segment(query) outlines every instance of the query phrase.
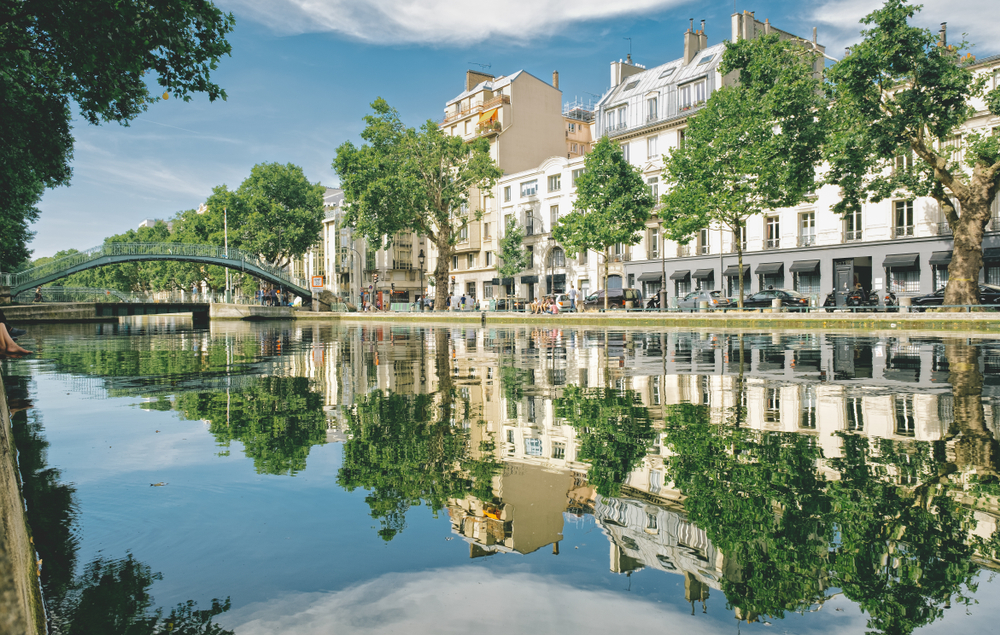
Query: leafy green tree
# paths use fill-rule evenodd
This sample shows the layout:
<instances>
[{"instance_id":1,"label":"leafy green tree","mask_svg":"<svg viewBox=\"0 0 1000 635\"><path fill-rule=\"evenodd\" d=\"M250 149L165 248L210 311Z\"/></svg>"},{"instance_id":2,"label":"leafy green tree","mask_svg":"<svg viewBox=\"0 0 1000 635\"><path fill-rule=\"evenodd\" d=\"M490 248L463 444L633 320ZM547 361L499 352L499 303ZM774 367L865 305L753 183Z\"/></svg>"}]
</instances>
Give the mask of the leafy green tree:
<instances>
[{"instance_id":1,"label":"leafy green tree","mask_svg":"<svg viewBox=\"0 0 1000 635\"><path fill-rule=\"evenodd\" d=\"M589 249L604 255L604 285L606 290L611 247L619 243L631 245L638 242L655 202L639 171L625 160L621 147L604 136L585 158L584 172L576 181L577 195L572 211L561 218L552 231L553 238L564 246L567 253L576 255ZM605 293L605 310L608 306L607 292Z\"/></svg>"},{"instance_id":2,"label":"leafy green tree","mask_svg":"<svg viewBox=\"0 0 1000 635\"><path fill-rule=\"evenodd\" d=\"M886 0L884 5L861 20L868 28L862 32L863 40L829 71L832 88L831 135L824 154L830 165L827 182L840 186L844 195L833 209L841 213L859 212L867 200L876 202L895 196L929 196L938 201L955 238L944 305L978 304L978 275L982 267L982 237L991 216L990 207L1000 187L1000 136L983 126L986 122L971 103L981 98L992 115L1000 115L1000 87L987 91L986 76L972 67L970 58L960 56L961 47L945 46L927 30L908 24L920 7L901 0Z\"/></svg>"},{"instance_id":3,"label":"leafy green tree","mask_svg":"<svg viewBox=\"0 0 1000 635\"><path fill-rule=\"evenodd\" d=\"M214 244L223 245L222 231L223 209L227 211L229 231L229 245L258 255L278 267L283 267L315 245L321 232L324 215L323 197L326 189L321 185L309 183L300 167L292 164L265 163L254 165L249 176L233 193L224 185L214 188L206 204L213 215L213 230L208 237Z\"/></svg>"},{"instance_id":4,"label":"leafy green tree","mask_svg":"<svg viewBox=\"0 0 1000 635\"><path fill-rule=\"evenodd\" d=\"M308 377L260 377L250 387L234 392L203 392L182 394L177 399L177 409L190 419L204 419L210 421L209 430L220 444L227 446L233 441L239 441L243 445L245 454L253 460L257 473L274 475L285 474L293 476L306 468L306 460L312 446L326 444L326 420L321 395L311 389Z\"/></svg>"},{"instance_id":5,"label":"leafy green tree","mask_svg":"<svg viewBox=\"0 0 1000 635\"><path fill-rule=\"evenodd\" d=\"M151 2L144 0L98 0L69 4L46 0L9 3L0 12L0 184L0 234L4 237L0 260L1 269L11 269L27 257L28 226L38 215L36 204L45 189L69 183L73 141L70 131L71 103L76 103L83 117L91 124L114 121L126 124L161 98L154 94L153 80L169 95L189 101L191 93L205 92L210 100L226 97L225 92L209 78L220 58L232 50L225 36L233 30L234 18L206 0L190 0L183 2Z\"/></svg>"},{"instance_id":6,"label":"leafy green tree","mask_svg":"<svg viewBox=\"0 0 1000 635\"><path fill-rule=\"evenodd\" d=\"M703 109L690 119L683 146L670 154L665 163L664 176L667 191L661 198L663 207L660 213L667 238L686 244L700 230L714 224L726 227L733 234L739 269L743 271L743 239L747 219L768 209L794 206L814 187L815 167L819 160L823 134L821 87L813 69L814 55L797 45L779 40L776 34L727 44L720 70L724 75L738 71L738 81L714 91ZM742 308L745 281L740 274L738 302Z\"/></svg>"},{"instance_id":7,"label":"leafy green tree","mask_svg":"<svg viewBox=\"0 0 1000 635\"><path fill-rule=\"evenodd\" d=\"M348 141L339 147L332 165L340 177L347 208L345 221L373 246L389 246L397 232L410 231L430 239L438 252L434 271L435 307L442 308L446 305L451 260L461 229L482 216L482 209L468 211L470 196L474 191L488 194L502 174L490 156L488 142L481 138L467 144L460 137L448 135L429 119L419 130L404 127L396 110L381 98L372 103L373 114L365 116L366 127L360 136L368 143L359 147Z\"/></svg>"},{"instance_id":8,"label":"leafy green tree","mask_svg":"<svg viewBox=\"0 0 1000 635\"><path fill-rule=\"evenodd\" d=\"M651 424L648 409L643 406L639 394L631 390L621 391L602 388L586 388L570 385L564 389L562 397L554 400L554 409L557 417L562 418L579 431L580 441L578 457L590 463L587 480L603 496L617 496L629 474L645 456L655 437Z\"/></svg>"},{"instance_id":9,"label":"leafy green tree","mask_svg":"<svg viewBox=\"0 0 1000 635\"><path fill-rule=\"evenodd\" d=\"M504 282L506 278L511 278L526 268L528 264L528 255L523 246L523 242L525 235L523 228L519 226L515 218L511 216L507 221L503 238L499 242L499 249L497 256L499 260L498 267L498 273L506 293L507 286Z\"/></svg>"}]
</instances>

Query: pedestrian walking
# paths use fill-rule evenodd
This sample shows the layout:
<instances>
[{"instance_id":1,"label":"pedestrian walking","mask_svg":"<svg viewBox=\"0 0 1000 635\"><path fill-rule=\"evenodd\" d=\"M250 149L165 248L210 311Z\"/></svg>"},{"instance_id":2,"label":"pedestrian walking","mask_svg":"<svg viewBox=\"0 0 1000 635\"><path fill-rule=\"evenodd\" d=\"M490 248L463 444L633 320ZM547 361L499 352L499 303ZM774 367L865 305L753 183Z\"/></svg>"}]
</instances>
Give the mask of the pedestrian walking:
<instances>
[{"instance_id":1,"label":"pedestrian walking","mask_svg":"<svg viewBox=\"0 0 1000 635\"><path fill-rule=\"evenodd\" d=\"M569 297L571 302L571 306L570 307L572 311L576 312L576 304L577 292L574 286L571 283L571 288L569 293Z\"/></svg>"}]
</instances>

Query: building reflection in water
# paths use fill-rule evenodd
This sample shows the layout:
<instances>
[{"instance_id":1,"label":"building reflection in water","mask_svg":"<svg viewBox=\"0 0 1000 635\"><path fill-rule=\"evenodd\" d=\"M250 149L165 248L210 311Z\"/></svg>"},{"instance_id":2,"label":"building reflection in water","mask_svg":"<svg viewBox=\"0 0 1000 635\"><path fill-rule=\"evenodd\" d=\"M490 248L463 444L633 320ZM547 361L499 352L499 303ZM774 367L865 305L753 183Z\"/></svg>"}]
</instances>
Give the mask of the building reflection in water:
<instances>
[{"instance_id":1,"label":"building reflection in water","mask_svg":"<svg viewBox=\"0 0 1000 635\"><path fill-rule=\"evenodd\" d=\"M254 389L256 378L297 377L309 380L298 401L324 413L325 437L299 434L296 448L270 448L296 457L276 464L285 472L303 469L309 444L343 440L346 453L341 485L364 488L385 540L404 530L410 504L422 501L447 512L453 532L469 542L470 558L559 548L566 522L591 515L610 539L610 570L626 574L645 568L685 576L685 599L704 610L711 589L723 591L737 618L745 620L823 605L837 587L869 613L871 629L905 633L940 616L942 608L966 601L961 590L981 567L1000 569L997 443L1000 419L1000 340L904 335L761 333L363 325L297 325L275 328L213 323L211 332L180 333L171 363L156 376L95 371L94 360L45 352L71 373L98 375L105 389L148 396L153 386L168 385L175 395L197 378L213 392L228 391L226 418L232 427L232 393ZM224 402L217 393L205 418L218 428ZM128 350L102 352L117 364L130 360ZM434 479L413 479L420 469Z\"/></svg>"}]
</instances>

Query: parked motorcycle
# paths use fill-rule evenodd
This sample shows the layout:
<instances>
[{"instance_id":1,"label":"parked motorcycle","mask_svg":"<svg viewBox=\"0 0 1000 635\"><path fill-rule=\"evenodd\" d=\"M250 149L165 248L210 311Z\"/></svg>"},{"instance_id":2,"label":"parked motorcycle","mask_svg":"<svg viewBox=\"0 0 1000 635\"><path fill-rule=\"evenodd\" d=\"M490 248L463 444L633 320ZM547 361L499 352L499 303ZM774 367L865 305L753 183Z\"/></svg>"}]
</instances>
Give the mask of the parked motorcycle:
<instances>
[{"instance_id":1,"label":"parked motorcycle","mask_svg":"<svg viewBox=\"0 0 1000 635\"><path fill-rule=\"evenodd\" d=\"M874 311L879 305L879 292L873 289L869 293L861 289L855 289L846 298L845 306L857 310L865 310ZM897 298L893 292L886 291L883 299L885 310L890 312L894 311L898 311L898 303ZM823 306L827 312L831 312L837 307L836 298L836 292L832 291L826 297Z\"/></svg>"},{"instance_id":2,"label":"parked motorcycle","mask_svg":"<svg viewBox=\"0 0 1000 635\"><path fill-rule=\"evenodd\" d=\"M660 309L660 303L659 294L657 293L650 297L646 304L645 309Z\"/></svg>"}]
</instances>

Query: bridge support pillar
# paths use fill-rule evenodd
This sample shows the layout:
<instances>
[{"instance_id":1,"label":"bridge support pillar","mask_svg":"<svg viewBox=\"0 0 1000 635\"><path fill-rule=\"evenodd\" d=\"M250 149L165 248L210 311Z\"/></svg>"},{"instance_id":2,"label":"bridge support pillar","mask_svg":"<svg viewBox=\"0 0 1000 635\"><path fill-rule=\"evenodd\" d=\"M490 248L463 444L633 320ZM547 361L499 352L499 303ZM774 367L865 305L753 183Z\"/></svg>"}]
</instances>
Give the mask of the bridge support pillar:
<instances>
[{"instance_id":1,"label":"bridge support pillar","mask_svg":"<svg viewBox=\"0 0 1000 635\"><path fill-rule=\"evenodd\" d=\"M12 300L11 292L11 288L8 286L0 286L0 305L4 305L11 304Z\"/></svg>"},{"instance_id":2,"label":"bridge support pillar","mask_svg":"<svg viewBox=\"0 0 1000 635\"><path fill-rule=\"evenodd\" d=\"M320 312L319 292L313 288L312 293L312 299L311 306L313 312Z\"/></svg>"}]
</instances>

